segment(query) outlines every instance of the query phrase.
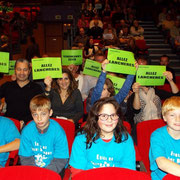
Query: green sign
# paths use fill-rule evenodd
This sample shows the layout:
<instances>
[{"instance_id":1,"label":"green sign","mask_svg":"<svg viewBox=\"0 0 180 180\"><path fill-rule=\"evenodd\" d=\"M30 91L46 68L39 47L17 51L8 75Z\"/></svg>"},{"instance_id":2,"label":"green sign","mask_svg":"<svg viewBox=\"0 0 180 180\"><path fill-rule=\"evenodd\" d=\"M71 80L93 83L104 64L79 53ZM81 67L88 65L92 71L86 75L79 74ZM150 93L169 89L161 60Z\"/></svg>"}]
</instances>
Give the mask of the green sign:
<instances>
[{"instance_id":1,"label":"green sign","mask_svg":"<svg viewBox=\"0 0 180 180\"><path fill-rule=\"evenodd\" d=\"M119 92L123 85L125 81L125 79L124 78L120 78L116 76L108 75L105 77L108 78L113 82L113 84L115 91L116 94Z\"/></svg>"},{"instance_id":2,"label":"green sign","mask_svg":"<svg viewBox=\"0 0 180 180\"><path fill-rule=\"evenodd\" d=\"M53 78L61 78L62 76L62 72L61 59L58 57L48 57L44 58L32 59L32 70L33 80L42 79L43 79L48 76L51 76Z\"/></svg>"},{"instance_id":3,"label":"green sign","mask_svg":"<svg viewBox=\"0 0 180 180\"><path fill-rule=\"evenodd\" d=\"M138 82L141 84L139 85L146 86L157 86L164 85L165 80L165 76L163 75L164 74L162 73L166 71L166 66L158 65L160 66L154 65L139 65L138 70L136 76L136 82Z\"/></svg>"},{"instance_id":4,"label":"green sign","mask_svg":"<svg viewBox=\"0 0 180 180\"><path fill-rule=\"evenodd\" d=\"M1 6L0 7L0 12L2 12L4 8L6 11L7 12L13 12L13 7Z\"/></svg>"},{"instance_id":5,"label":"green sign","mask_svg":"<svg viewBox=\"0 0 180 180\"><path fill-rule=\"evenodd\" d=\"M8 73L9 71L9 53L5 52L0 52L0 72L3 73Z\"/></svg>"},{"instance_id":6,"label":"green sign","mask_svg":"<svg viewBox=\"0 0 180 180\"><path fill-rule=\"evenodd\" d=\"M121 50L109 48L108 51L108 55L107 59L108 59L110 63L108 65L107 63L106 70L108 71L117 73L130 74L135 75L136 70L135 66L135 62L134 55L132 52Z\"/></svg>"},{"instance_id":7,"label":"green sign","mask_svg":"<svg viewBox=\"0 0 180 180\"><path fill-rule=\"evenodd\" d=\"M7 75L11 75L15 74L15 66L16 60L10 60L9 63L9 74Z\"/></svg>"},{"instance_id":8,"label":"green sign","mask_svg":"<svg viewBox=\"0 0 180 180\"><path fill-rule=\"evenodd\" d=\"M83 54L82 50L63 50L61 51L62 65L66 65L65 66L72 64L76 65L80 65L82 64Z\"/></svg>"},{"instance_id":9,"label":"green sign","mask_svg":"<svg viewBox=\"0 0 180 180\"><path fill-rule=\"evenodd\" d=\"M90 76L99 77L99 76L101 73L101 64L98 62L88 59L86 59L85 66L84 67L83 74L90 75Z\"/></svg>"}]
</instances>

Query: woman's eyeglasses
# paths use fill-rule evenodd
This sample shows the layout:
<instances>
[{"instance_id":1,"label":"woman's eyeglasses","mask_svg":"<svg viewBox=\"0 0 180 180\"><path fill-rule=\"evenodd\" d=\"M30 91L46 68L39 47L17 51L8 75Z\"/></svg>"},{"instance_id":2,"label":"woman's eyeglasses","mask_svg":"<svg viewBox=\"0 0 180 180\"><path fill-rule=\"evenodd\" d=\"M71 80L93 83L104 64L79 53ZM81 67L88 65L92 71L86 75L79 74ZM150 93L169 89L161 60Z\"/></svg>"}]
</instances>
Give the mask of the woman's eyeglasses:
<instances>
[{"instance_id":1,"label":"woman's eyeglasses","mask_svg":"<svg viewBox=\"0 0 180 180\"><path fill-rule=\"evenodd\" d=\"M115 113L110 115L106 114L99 114L98 116L101 121L107 121L110 116L111 120L115 121L118 120L119 116Z\"/></svg>"}]
</instances>

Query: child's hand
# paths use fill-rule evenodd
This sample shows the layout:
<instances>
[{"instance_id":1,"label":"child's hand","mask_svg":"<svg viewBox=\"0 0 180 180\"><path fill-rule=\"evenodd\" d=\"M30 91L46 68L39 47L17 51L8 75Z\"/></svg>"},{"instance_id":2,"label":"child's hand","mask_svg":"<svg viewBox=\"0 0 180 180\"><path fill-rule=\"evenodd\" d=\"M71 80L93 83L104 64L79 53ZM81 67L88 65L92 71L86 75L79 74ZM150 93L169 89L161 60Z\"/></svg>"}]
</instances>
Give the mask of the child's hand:
<instances>
[{"instance_id":1,"label":"child's hand","mask_svg":"<svg viewBox=\"0 0 180 180\"><path fill-rule=\"evenodd\" d=\"M139 65L137 62L137 61L135 61L135 66L137 72Z\"/></svg>"},{"instance_id":2,"label":"child's hand","mask_svg":"<svg viewBox=\"0 0 180 180\"><path fill-rule=\"evenodd\" d=\"M44 80L45 85L49 88L51 88L52 79L51 76L47 76Z\"/></svg>"},{"instance_id":3,"label":"child's hand","mask_svg":"<svg viewBox=\"0 0 180 180\"><path fill-rule=\"evenodd\" d=\"M169 71L165 71L163 74L169 82L173 80L173 76L171 72Z\"/></svg>"},{"instance_id":4,"label":"child's hand","mask_svg":"<svg viewBox=\"0 0 180 180\"><path fill-rule=\"evenodd\" d=\"M106 71L105 69L107 64L109 64L109 60L105 59L102 63L101 65L102 67L103 72L107 72Z\"/></svg>"},{"instance_id":5,"label":"child's hand","mask_svg":"<svg viewBox=\"0 0 180 180\"><path fill-rule=\"evenodd\" d=\"M132 86L133 92L135 93L139 93L140 84L137 82L135 82Z\"/></svg>"}]
</instances>

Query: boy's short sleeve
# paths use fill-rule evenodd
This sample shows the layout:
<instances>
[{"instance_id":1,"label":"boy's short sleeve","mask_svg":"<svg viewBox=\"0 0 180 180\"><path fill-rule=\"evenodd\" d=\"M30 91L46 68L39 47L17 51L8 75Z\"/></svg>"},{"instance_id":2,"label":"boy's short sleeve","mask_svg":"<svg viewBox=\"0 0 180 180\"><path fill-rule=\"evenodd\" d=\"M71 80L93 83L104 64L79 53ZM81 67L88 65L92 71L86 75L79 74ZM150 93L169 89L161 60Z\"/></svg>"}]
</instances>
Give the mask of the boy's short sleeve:
<instances>
[{"instance_id":1,"label":"boy's short sleeve","mask_svg":"<svg viewBox=\"0 0 180 180\"><path fill-rule=\"evenodd\" d=\"M152 133L150 140L150 149L149 153L150 163L150 167L153 172L154 170L158 169L157 162L156 164L156 159L159 157L166 157L165 147L163 142L165 141L163 133L165 132L161 130L164 130L164 126L163 128L158 129Z\"/></svg>"},{"instance_id":2,"label":"boy's short sleeve","mask_svg":"<svg viewBox=\"0 0 180 180\"><path fill-rule=\"evenodd\" d=\"M73 143L71 155L69 164L73 167L73 168L86 170L87 163L86 150L86 142L85 135L77 135Z\"/></svg>"},{"instance_id":3,"label":"boy's short sleeve","mask_svg":"<svg viewBox=\"0 0 180 180\"><path fill-rule=\"evenodd\" d=\"M57 133L56 133L57 135L55 140L54 149L54 158L68 159L69 157L68 143L67 138L65 132L62 127L58 127L57 129Z\"/></svg>"},{"instance_id":4,"label":"boy's short sleeve","mask_svg":"<svg viewBox=\"0 0 180 180\"><path fill-rule=\"evenodd\" d=\"M30 138L31 137L28 131L26 131L26 127L25 127L22 132L21 136L20 145L19 151L19 155L27 157L33 156L32 147L31 143Z\"/></svg>"},{"instance_id":5,"label":"boy's short sleeve","mask_svg":"<svg viewBox=\"0 0 180 180\"><path fill-rule=\"evenodd\" d=\"M7 123L3 126L5 134L4 136L6 140L6 144L11 142L15 140L16 139L20 139L20 134L18 130L15 125L11 120L7 119L8 120L5 120L9 122Z\"/></svg>"}]
</instances>

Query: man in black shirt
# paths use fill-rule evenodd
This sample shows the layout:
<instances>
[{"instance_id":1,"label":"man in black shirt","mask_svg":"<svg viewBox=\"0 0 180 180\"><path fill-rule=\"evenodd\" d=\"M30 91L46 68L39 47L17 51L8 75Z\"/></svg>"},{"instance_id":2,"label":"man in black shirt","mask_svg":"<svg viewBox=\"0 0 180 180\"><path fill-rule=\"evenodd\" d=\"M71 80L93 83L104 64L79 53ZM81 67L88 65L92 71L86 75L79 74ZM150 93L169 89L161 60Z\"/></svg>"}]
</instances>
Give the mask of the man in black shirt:
<instances>
[{"instance_id":1,"label":"man in black shirt","mask_svg":"<svg viewBox=\"0 0 180 180\"><path fill-rule=\"evenodd\" d=\"M30 81L28 78L31 70L30 69L30 65L28 61L24 59L20 59L16 61L15 68L16 81L8 82L4 83L0 88L0 98L5 98L5 101L7 105L7 110L5 114L6 117L9 117L20 120L21 124L26 123L31 120L32 120L32 117L29 109L29 105L30 101L35 95L40 94L43 92L40 86L40 85Z\"/></svg>"}]
</instances>

